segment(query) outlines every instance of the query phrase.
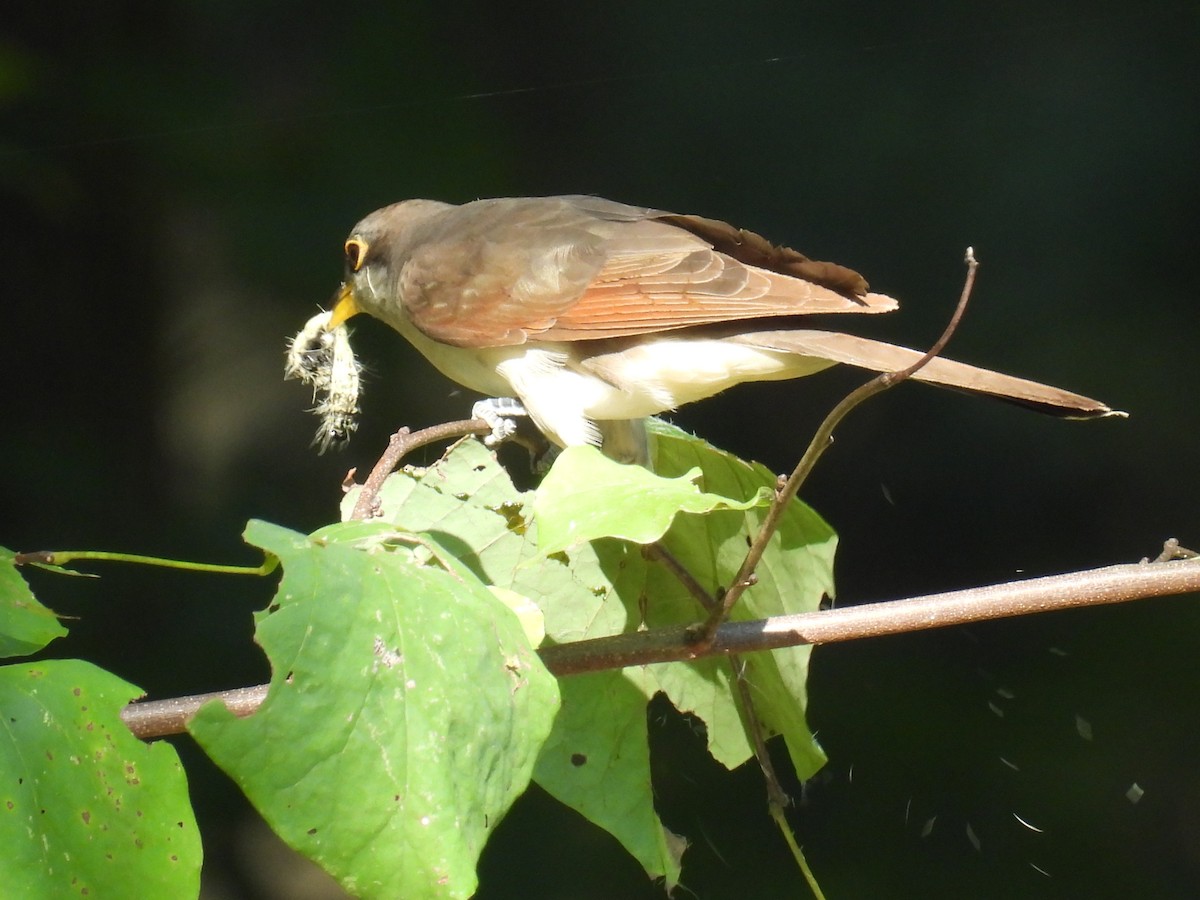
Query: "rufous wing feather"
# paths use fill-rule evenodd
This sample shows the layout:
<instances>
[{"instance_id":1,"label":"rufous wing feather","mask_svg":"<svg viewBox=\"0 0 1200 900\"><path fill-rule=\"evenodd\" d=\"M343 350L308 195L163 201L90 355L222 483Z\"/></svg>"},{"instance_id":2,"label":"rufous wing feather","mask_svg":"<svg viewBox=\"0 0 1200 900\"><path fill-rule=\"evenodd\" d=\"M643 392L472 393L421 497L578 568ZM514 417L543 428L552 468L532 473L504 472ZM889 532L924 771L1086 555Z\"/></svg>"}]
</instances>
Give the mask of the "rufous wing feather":
<instances>
[{"instance_id":1,"label":"rufous wing feather","mask_svg":"<svg viewBox=\"0 0 1200 900\"><path fill-rule=\"evenodd\" d=\"M850 269L810 260L794 250L774 246L761 237L716 221L570 197L472 203L438 212L444 223L410 252L401 269L397 286L412 324L434 340L461 347L507 346L531 341L575 341L641 335L695 326L779 316L890 311L898 305L890 297L868 293L865 280Z\"/></svg>"}]
</instances>

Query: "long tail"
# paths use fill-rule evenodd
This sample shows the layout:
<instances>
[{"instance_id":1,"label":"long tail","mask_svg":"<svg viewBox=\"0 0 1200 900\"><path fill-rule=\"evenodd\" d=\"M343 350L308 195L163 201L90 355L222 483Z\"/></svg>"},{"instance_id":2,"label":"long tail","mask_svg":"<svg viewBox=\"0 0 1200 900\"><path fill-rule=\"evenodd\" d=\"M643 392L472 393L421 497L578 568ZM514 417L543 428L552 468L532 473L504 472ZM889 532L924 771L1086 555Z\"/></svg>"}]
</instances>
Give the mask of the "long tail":
<instances>
[{"instance_id":1,"label":"long tail","mask_svg":"<svg viewBox=\"0 0 1200 900\"><path fill-rule=\"evenodd\" d=\"M938 357L933 359L912 376L916 380L986 395L1059 417L1084 419L1127 415L1099 401L1051 386ZM897 371L914 363L922 355L918 351L848 334L815 330L782 330L750 333L734 336L730 340L760 348L828 360L880 372Z\"/></svg>"}]
</instances>

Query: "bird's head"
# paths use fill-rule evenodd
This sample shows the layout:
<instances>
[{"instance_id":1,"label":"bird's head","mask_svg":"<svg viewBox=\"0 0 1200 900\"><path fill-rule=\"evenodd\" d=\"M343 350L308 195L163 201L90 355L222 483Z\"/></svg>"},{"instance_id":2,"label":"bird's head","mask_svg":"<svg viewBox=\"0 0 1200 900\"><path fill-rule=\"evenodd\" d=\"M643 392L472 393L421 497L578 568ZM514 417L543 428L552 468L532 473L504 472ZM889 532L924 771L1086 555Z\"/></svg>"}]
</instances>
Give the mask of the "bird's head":
<instances>
[{"instance_id":1,"label":"bird's head","mask_svg":"<svg viewBox=\"0 0 1200 900\"><path fill-rule=\"evenodd\" d=\"M331 330L359 312L366 313L386 321L400 314L399 280L400 268L411 250L423 237L424 225L450 205L436 201L416 199L393 204L375 211L355 225L344 245L344 279L334 296L332 317L327 327Z\"/></svg>"}]
</instances>

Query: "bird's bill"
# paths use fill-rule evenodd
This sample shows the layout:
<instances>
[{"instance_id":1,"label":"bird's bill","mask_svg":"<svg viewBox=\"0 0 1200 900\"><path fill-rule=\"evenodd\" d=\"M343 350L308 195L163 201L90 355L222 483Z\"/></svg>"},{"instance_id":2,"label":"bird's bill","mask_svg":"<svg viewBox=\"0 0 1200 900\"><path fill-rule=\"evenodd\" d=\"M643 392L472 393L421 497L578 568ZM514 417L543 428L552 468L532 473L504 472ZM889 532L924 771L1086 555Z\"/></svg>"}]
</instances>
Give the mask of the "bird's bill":
<instances>
[{"instance_id":1,"label":"bird's bill","mask_svg":"<svg viewBox=\"0 0 1200 900\"><path fill-rule=\"evenodd\" d=\"M330 331L340 325L353 316L363 311L357 302L351 282L346 282L341 285L336 295L330 319L326 327Z\"/></svg>"}]
</instances>

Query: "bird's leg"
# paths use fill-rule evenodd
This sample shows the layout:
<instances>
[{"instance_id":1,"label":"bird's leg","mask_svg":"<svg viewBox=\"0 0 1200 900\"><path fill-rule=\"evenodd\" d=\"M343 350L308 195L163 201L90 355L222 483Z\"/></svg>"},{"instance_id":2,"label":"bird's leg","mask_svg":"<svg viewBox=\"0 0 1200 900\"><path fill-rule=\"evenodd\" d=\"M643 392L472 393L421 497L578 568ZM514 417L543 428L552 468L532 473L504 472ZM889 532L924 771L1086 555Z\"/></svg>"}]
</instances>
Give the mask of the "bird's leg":
<instances>
[{"instance_id":1,"label":"bird's leg","mask_svg":"<svg viewBox=\"0 0 1200 900\"><path fill-rule=\"evenodd\" d=\"M472 417L484 420L492 429L490 434L484 437L485 446L494 447L507 440L515 434L518 427L514 417L527 416L528 412L518 400L513 398L491 398L475 403L472 409Z\"/></svg>"}]
</instances>

